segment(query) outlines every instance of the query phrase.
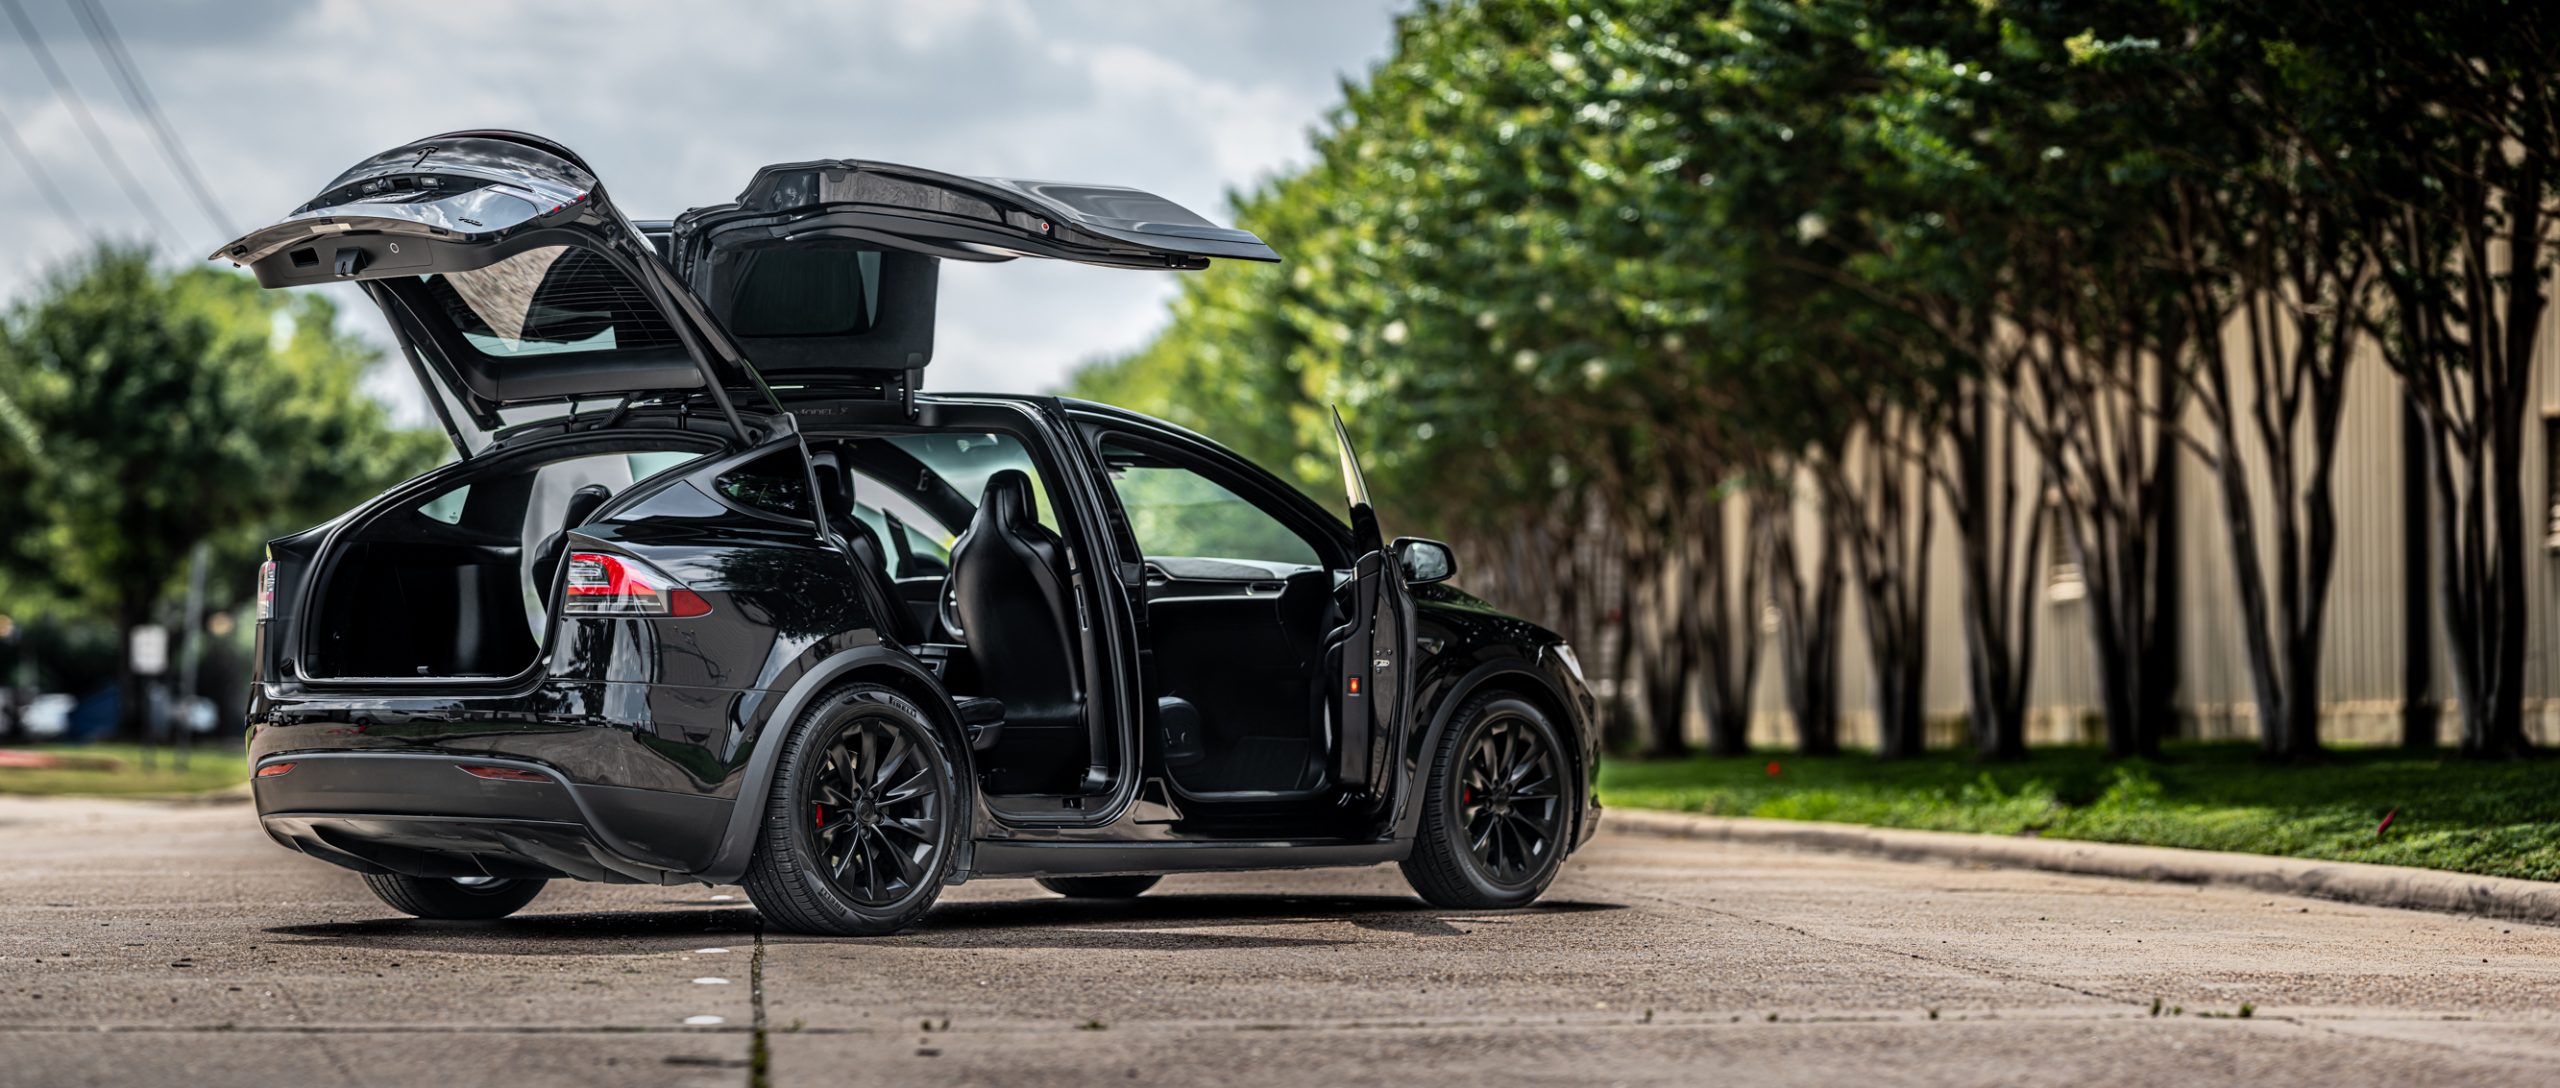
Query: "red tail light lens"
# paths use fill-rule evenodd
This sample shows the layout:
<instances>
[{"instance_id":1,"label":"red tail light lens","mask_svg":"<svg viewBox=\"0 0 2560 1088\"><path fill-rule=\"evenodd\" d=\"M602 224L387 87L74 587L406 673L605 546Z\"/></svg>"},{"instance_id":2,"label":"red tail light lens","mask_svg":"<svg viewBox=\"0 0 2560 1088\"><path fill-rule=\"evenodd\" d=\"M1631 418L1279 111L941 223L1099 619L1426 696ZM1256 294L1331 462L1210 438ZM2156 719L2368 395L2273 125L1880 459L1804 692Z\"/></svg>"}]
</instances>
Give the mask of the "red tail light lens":
<instances>
[{"instance_id":1,"label":"red tail light lens","mask_svg":"<svg viewBox=\"0 0 2560 1088\"><path fill-rule=\"evenodd\" d=\"M271 619L273 614L276 579L276 564L270 560L261 564L258 584L257 611L257 620L264 621Z\"/></svg>"},{"instance_id":2,"label":"red tail light lens","mask_svg":"<svg viewBox=\"0 0 2560 1088\"><path fill-rule=\"evenodd\" d=\"M546 776L536 771L521 768L487 765L456 764L461 770L476 777L492 780L541 783L549 780Z\"/></svg>"},{"instance_id":3,"label":"red tail light lens","mask_svg":"<svg viewBox=\"0 0 2560 1088\"><path fill-rule=\"evenodd\" d=\"M577 615L624 615L690 617L705 615L711 610L708 602L667 575L631 558L600 553L572 553L567 561L563 613Z\"/></svg>"},{"instance_id":4,"label":"red tail light lens","mask_svg":"<svg viewBox=\"0 0 2560 1088\"><path fill-rule=\"evenodd\" d=\"M279 777L289 773L294 770L297 764L293 762L282 762L265 765L257 770L255 776L259 778L268 778Z\"/></svg>"}]
</instances>

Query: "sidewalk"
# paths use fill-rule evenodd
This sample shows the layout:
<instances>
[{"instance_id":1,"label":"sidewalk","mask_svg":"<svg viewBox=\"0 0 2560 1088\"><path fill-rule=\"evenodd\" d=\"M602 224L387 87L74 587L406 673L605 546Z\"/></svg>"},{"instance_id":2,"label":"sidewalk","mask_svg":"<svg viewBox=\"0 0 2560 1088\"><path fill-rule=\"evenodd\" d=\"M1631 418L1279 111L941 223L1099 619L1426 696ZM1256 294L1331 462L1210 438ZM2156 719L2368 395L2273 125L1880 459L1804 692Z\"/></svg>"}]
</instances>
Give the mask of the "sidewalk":
<instances>
[{"instance_id":1,"label":"sidewalk","mask_svg":"<svg viewBox=\"0 0 2560 1088\"><path fill-rule=\"evenodd\" d=\"M2437 911L2560 925L2560 883L2471 875L2429 869L2065 840L1876 828L1832 823L1710 816L1612 808L1603 820L1603 828L1637 834L1859 854L1909 861L1929 860L2165 882L2245 887L2260 891L2377 906Z\"/></svg>"}]
</instances>

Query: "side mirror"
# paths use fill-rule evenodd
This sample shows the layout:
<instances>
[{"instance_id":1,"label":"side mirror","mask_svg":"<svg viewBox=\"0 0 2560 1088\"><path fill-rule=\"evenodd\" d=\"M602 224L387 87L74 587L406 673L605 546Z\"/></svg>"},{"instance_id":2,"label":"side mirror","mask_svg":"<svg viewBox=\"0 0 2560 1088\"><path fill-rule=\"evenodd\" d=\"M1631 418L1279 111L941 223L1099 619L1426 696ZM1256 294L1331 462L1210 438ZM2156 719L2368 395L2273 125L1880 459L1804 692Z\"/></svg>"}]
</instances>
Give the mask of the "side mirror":
<instances>
[{"instance_id":1,"label":"side mirror","mask_svg":"<svg viewBox=\"0 0 2560 1088\"><path fill-rule=\"evenodd\" d=\"M1444 543L1422 538L1398 538L1392 546L1403 576L1408 585L1420 585L1446 581L1457 573L1457 563L1452 549Z\"/></svg>"}]
</instances>

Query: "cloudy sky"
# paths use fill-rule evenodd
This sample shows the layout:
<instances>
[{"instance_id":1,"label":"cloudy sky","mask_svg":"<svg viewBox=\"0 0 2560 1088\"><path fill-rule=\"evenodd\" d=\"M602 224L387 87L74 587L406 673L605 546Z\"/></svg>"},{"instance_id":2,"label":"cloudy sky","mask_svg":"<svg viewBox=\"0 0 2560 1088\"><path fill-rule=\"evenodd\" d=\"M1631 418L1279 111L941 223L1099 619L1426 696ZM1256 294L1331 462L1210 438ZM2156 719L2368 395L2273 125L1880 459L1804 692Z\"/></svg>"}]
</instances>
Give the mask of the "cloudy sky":
<instances>
[{"instance_id":1,"label":"cloudy sky","mask_svg":"<svg viewBox=\"0 0 2560 1088\"><path fill-rule=\"evenodd\" d=\"M170 259L196 259L241 229L279 217L352 161L418 137L462 127L518 127L580 150L629 213L645 219L731 198L759 164L822 157L873 157L961 173L1122 183L1152 190L1225 223L1226 193L1305 160L1308 130L1387 49L1399 0L884 0L715 4L308 0L84 0L102 7L229 224L201 209L85 34L73 0L0 0L0 111L70 208L66 219L13 148L1 144L0 221L11 228L0 254L0 297L16 297L44 267L101 234L153 240ZM1022 261L996 266L945 265L933 389L1053 389L1078 362L1140 345L1161 322L1173 275ZM132 199L6 15L21 10L145 198ZM397 372L382 386L387 399L415 405ZM383 339L368 307L356 327Z\"/></svg>"}]
</instances>

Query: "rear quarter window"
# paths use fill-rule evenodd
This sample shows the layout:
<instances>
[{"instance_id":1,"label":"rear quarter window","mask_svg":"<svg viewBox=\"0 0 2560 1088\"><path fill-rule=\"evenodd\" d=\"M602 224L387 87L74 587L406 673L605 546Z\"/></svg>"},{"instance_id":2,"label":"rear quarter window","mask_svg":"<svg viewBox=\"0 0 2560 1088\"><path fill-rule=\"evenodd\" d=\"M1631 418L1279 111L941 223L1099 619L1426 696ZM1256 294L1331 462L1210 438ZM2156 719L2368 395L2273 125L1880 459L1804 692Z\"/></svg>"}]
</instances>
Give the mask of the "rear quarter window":
<instances>
[{"instance_id":1,"label":"rear quarter window","mask_svg":"<svg viewBox=\"0 0 2560 1088\"><path fill-rule=\"evenodd\" d=\"M720 474L713 483L714 490L724 499L743 508L795 520L810 520L812 515L807 472L796 451L786 450L767 455Z\"/></svg>"}]
</instances>

